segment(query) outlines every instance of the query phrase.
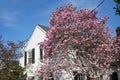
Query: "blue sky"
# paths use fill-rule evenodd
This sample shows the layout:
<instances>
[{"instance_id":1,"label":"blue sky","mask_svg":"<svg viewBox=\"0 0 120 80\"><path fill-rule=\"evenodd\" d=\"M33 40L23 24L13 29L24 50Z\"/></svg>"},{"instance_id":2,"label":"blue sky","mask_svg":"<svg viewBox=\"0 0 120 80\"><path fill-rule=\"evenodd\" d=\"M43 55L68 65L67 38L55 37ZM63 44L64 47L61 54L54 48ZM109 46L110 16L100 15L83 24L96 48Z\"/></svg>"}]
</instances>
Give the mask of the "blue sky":
<instances>
[{"instance_id":1,"label":"blue sky","mask_svg":"<svg viewBox=\"0 0 120 80\"><path fill-rule=\"evenodd\" d=\"M49 26L49 19L52 12L58 7L63 6L69 3L70 2L76 7L79 9L87 8L88 9L93 9L103 0L0 0L0 34L2 34L3 38L7 40L17 41L18 40L27 40L29 38L33 31L36 25L37 24L41 24L47 26ZM120 16L116 16L114 12L113 7L115 6L115 2L114 4L113 0L106 0L100 7L96 9L98 12L97 16L100 18L105 17L103 16L108 15L110 17L106 24L110 27L113 33L114 36L115 34L115 30L117 26L120 26Z\"/></svg>"}]
</instances>

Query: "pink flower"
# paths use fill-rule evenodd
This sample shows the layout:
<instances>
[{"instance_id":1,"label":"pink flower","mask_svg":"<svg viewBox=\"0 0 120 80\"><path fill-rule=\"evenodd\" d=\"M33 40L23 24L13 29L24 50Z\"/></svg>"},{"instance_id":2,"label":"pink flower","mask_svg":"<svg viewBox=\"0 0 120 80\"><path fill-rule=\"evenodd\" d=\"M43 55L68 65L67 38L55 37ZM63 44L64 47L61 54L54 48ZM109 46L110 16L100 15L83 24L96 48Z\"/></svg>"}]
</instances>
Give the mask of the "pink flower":
<instances>
[{"instance_id":1,"label":"pink flower","mask_svg":"<svg viewBox=\"0 0 120 80\"><path fill-rule=\"evenodd\" d=\"M45 65L42 66L40 70L40 73L46 77L50 77L47 75L50 74L58 70L58 71L62 69L66 69L69 71L74 71L74 70L76 67L80 69L83 73L90 75L89 77L94 78L102 76L105 72L109 72L111 71L107 69L110 68L110 64L118 59L119 51L120 51L120 47L118 46L120 43L115 42L117 41L120 42L119 37L113 37L110 32L108 26L105 24L108 18L109 17L105 17L100 19L96 17L97 12L86 9L77 10L76 8L71 5L73 4L67 4L69 5L58 8L55 12L52 13L50 20L50 29L46 34L46 40L44 41L40 44L40 48L43 48L45 53L44 55L45 59L43 62ZM70 57L72 54L72 58ZM78 50L77 52L75 51ZM72 53L73 51L73 55Z\"/></svg>"}]
</instances>

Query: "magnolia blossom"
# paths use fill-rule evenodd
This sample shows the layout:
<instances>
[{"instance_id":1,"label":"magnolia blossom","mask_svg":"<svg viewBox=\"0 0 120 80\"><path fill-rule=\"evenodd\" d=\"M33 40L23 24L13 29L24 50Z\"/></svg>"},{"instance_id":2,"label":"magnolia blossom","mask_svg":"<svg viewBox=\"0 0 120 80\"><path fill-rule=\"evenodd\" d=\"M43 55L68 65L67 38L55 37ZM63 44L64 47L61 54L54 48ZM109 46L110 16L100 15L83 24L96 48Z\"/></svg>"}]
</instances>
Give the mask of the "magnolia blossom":
<instances>
[{"instance_id":1,"label":"magnolia blossom","mask_svg":"<svg viewBox=\"0 0 120 80\"><path fill-rule=\"evenodd\" d=\"M66 6L64 6L57 9L56 11L52 13L50 20L50 29L46 34L46 40L40 44L40 47L45 50L44 51L45 53L43 63L45 63L45 65L41 67L40 71L41 74L48 75L48 77L55 72L59 70L59 71L65 69L63 70L72 71L79 70L91 78L97 78L101 76L107 72L109 72L110 64L115 61L117 60L118 50L119 52L119 47L116 41L116 37L113 37L110 32L109 29L109 27L105 24L108 18L108 17L104 16L106 17L100 19L96 17L97 12L95 11L90 10L86 9L77 10L76 8L71 5L73 4L69 4Z\"/></svg>"}]
</instances>

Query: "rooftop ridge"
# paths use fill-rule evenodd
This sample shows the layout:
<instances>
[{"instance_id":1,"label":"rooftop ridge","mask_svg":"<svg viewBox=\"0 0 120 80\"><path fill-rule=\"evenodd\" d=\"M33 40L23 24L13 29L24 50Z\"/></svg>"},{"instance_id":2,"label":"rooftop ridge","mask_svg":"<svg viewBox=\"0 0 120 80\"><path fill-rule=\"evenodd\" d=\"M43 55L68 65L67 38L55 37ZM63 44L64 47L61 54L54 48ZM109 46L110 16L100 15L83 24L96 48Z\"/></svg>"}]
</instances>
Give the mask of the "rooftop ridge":
<instances>
[{"instance_id":1,"label":"rooftop ridge","mask_svg":"<svg viewBox=\"0 0 120 80\"><path fill-rule=\"evenodd\" d=\"M49 31L50 28L46 26L39 24L37 25L43 29L43 30L48 31Z\"/></svg>"}]
</instances>

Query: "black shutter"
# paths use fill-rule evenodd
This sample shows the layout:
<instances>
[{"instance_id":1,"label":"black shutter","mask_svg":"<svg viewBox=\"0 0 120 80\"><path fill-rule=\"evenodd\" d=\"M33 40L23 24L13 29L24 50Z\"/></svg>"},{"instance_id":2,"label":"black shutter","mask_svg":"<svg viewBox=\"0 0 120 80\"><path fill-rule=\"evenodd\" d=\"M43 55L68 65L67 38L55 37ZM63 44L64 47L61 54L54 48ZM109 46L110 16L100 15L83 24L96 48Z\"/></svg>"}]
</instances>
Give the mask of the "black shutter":
<instances>
[{"instance_id":1,"label":"black shutter","mask_svg":"<svg viewBox=\"0 0 120 80\"><path fill-rule=\"evenodd\" d=\"M27 64L27 52L25 52L24 57L24 66L28 65Z\"/></svg>"},{"instance_id":2,"label":"black shutter","mask_svg":"<svg viewBox=\"0 0 120 80\"><path fill-rule=\"evenodd\" d=\"M32 52L32 63L35 63L35 49L33 47Z\"/></svg>"},{"instance_id":3,"label":"black shutter","mask_svg":"<svg viewBox=\"0 0 120 80\"><path fill-rule=\"evenodd\" d=\"M43 59L43 49L40 48L40 59Z\"/></svg>"}]
</instances>

